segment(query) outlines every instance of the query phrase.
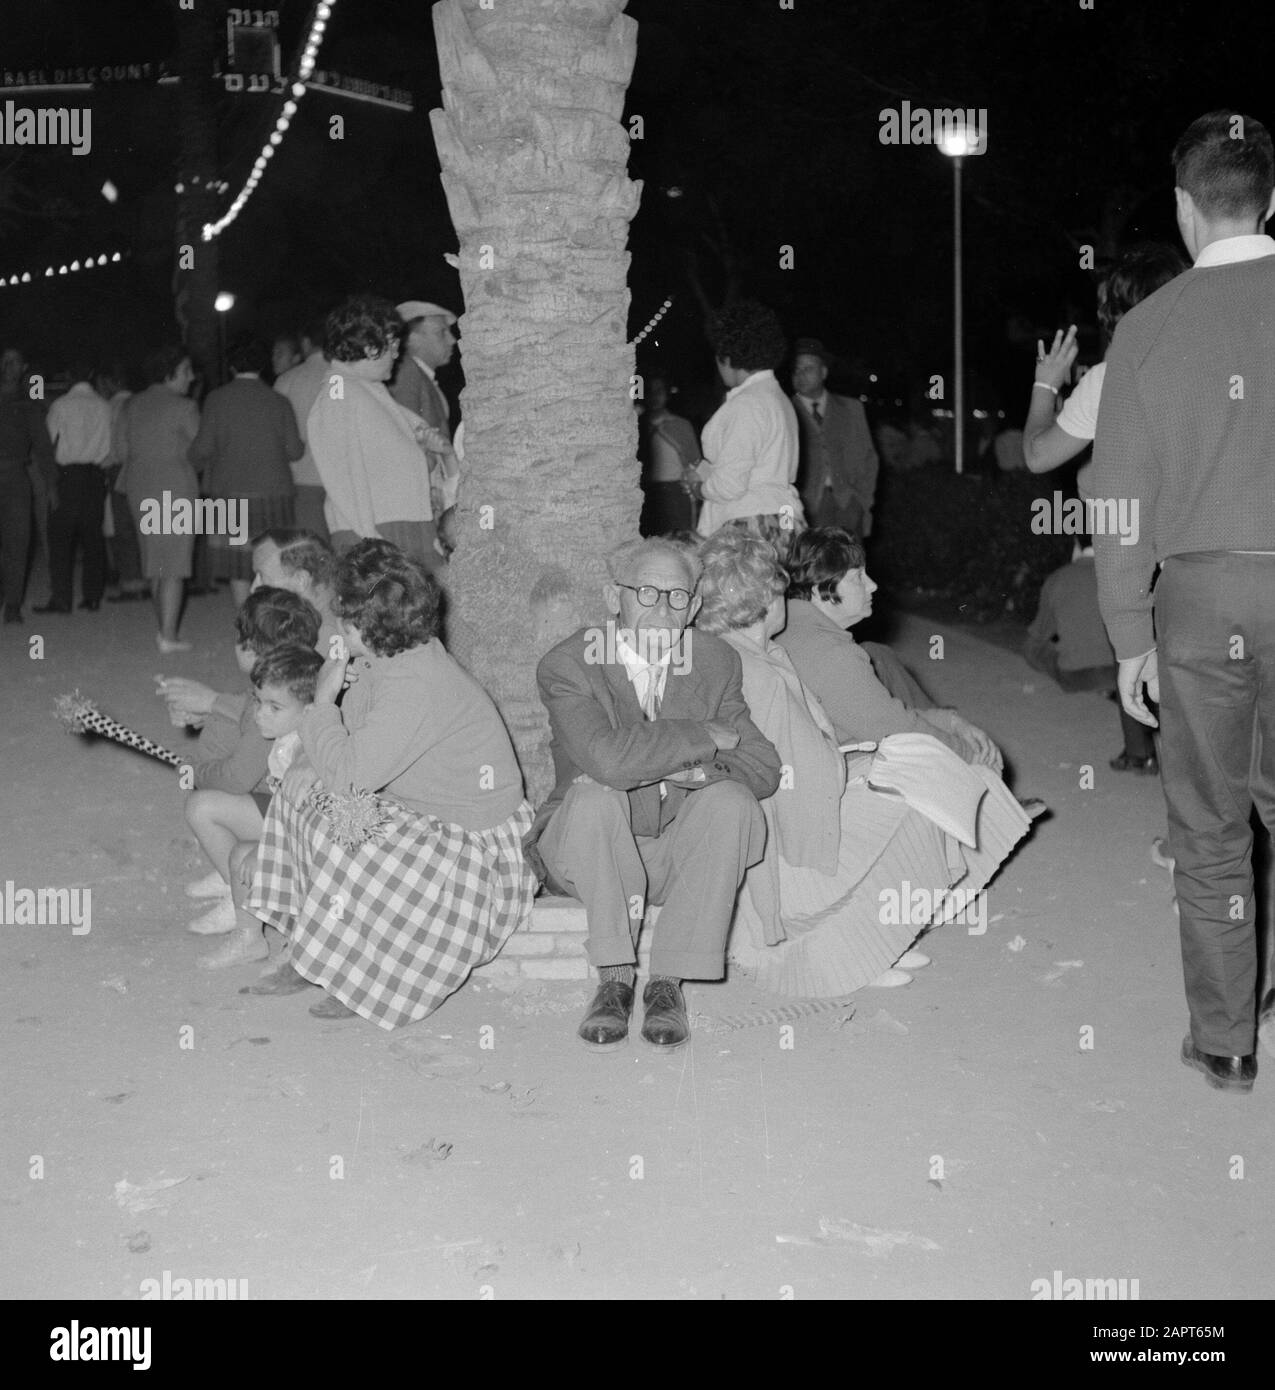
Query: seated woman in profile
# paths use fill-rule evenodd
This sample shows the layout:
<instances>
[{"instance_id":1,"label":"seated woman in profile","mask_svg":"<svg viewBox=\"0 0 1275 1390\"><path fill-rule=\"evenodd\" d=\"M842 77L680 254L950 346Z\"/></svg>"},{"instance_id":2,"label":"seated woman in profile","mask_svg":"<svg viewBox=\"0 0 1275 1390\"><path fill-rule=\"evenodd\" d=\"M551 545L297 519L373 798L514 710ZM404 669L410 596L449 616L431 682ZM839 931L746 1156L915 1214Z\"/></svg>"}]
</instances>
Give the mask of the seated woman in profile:
<instances>
[{"instance_id":1,"label":"seated woman in profile","mask_svg":"<svg viewBox=\"0 0 1275 1390\"><path fill-rule=\"evenodd\" d=\"M323 1019L357 1014L388 1030L423 1018L464 983L471 970L492 958L529 913L538 881L523 859L522 840L533 820L510 738L491 698L447 652L438 636L442 590L425 566L385 540L364 539L342 556L336 574L336 607L344 622L347 652L324 664L313 701L299 724L301 750L270 805L258 851L249 908L290 938L290 962L247 992L284 995L317 983L329 996L310 1011ZM316 783L327 793L372 792L382 799L383 820L368 838L341 835L334 818L341 808L311 795ZM347 680L350 687L339 709L335 699Z\"/></svg>"},{"instance_id":2,"label":"seated woman in profile","mask_svg":"<svg viewBox=\"0 0 1275 1390\"><path fill-rule=\"evenodd\" d=\"M797 536L787 559L787 627L776 639L786 652L804 685L818 698L840 742L878 741L893 734L924 734L936 739L969 763L985 765L1000 774L1003 765L1000 752L985 733L950 709L920 708L893 695L879 679L869 654L853 639L848 628L870 615L876 585L866 573L862 542L843 529L821 528L808 530Z\"/></svg>"},{"instance_id":3,"label":"seated woman in profile","mask_svg":"<svg viewBox=\"0 0 1275 1390\"><path fill-rule=\"evenodd\" d=\"M811 997L840 997L868 984L905 985L928 958L907 948L925 928L950 918L986 884L1030 823L990 766L967 766L932 739L895 741L902 762L921 763L921 784L932 783L926 796L877 788L872 782L896 781L890 756L857 754L849 775L834 729L773 636L784 627L786 578L770 544L725 528L702 546L701 610L696 624L723 637L740 654L744 691L754 722L775 746L786 769L779 791L761 803L769 831L765 858L744 877L729 956L773 992ZM947 798L964 804L964 843L946 826L963 817L941 814ZM940 814L938 822L914 806L915 801Z\"/></svg>"}]
</instances>

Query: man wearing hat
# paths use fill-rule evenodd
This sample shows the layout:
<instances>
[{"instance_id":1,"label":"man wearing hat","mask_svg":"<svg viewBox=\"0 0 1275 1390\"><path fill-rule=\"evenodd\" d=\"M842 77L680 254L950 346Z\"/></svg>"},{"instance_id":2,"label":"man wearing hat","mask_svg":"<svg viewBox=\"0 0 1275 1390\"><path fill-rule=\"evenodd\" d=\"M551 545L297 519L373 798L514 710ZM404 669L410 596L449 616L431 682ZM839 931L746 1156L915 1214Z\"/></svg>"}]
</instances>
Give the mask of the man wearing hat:
<instances>
[{"instance_id":1,"label":"man wearing hat","mask_svg":"<svg viewBox=\"0 0 1275 1390\"><path fill-rule=\"evenodd\" d=\"M796 411L800 428L801 461L798 482L807 519L812 527L840 527L863 539L871 533L872 509L879 464L864 409L858 400L827 392L825 384L832 359L818 339L802 338L795 343L792 376Z\"/></svg>"},{"instance_id":2,"label":"man wearing hat","mask_svg":"<svg viewBox=\"0 0 1275 1390\"><path fill-rule=\"evenodd\" d=\"M451 438L448 403L436 381L435 372L450 361L455 349L456 314L436 303L425 301L406 301L395 306L405 325L406 338L394 379L388 389L396 401L419 416L448 442ZM428 454L435 516L438 520L455 502L459 479L458 456L449 444L445 450L425 449Z\"/></svg>"}]
</instances>

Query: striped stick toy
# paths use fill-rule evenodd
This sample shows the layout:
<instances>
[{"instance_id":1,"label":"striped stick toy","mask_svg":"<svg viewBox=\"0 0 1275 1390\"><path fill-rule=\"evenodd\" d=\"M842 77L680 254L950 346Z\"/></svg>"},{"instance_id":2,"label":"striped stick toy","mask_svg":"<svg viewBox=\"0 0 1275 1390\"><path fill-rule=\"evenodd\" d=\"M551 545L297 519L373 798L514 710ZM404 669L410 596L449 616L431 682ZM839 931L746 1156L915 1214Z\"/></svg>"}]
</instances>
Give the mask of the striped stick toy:
<instances>
[{"instance_id":1,"label":"striped stick toy","mask_svg":"<svg viewBox=\"0 0 1275 1390\"><path fill-rule=\"evenodd\" d=\"M172 751L127 728L100 712L92 702L76 691L59 697L55 701L57 718L64 723L70 732L81 734L97 734L137 750L178 769L188 762Z\"/></svg>"}]
</instances>

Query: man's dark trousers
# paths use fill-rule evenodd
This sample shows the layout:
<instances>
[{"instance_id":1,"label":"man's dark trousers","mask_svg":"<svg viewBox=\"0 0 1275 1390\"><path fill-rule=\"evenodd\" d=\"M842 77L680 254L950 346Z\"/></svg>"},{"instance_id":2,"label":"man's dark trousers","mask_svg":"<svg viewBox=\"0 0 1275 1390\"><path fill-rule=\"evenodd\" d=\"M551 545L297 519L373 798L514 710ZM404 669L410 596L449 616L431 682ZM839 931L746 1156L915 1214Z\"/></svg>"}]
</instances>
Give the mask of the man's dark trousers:
<instances>
[{"instance_id":1,"label":"man's dark trousers","mask_svg":"<svg viewBox=\"0 0 1275 1390\"><path fill-rule=\"evenodd\" d=\"M32 488L24 465L0 460L0 581L3 587L3 604L13 609L20 607L24 594L29 553L32 519Z\"/></svg>"},{"instance_id":2,"label":"man's dark trousers","mask_svg":"<svg viewBox=\"0 0 1275 1390\"><path fill-rule=\"evenodd\" d=\"M1211 552L1172 557L1164 563L1155 592L1161 728L1161 763L1178 902L1183 963L1193 1041L1202 1052L1226 1056L1245 1056L1255 1051L1258 973L1258 953L1250 815L1254 805L1268 830L1275 829L1275 556Z\"/></svg>"},{"instance_id":3,"label":"man's dark trousers","mask_svg":"<svg viewBox=\"0 0 1275 1390\"><path fill-rule=\"evenodd\" d=\"M74 463L58 466L58 506L49 512L51 602L57 605L71 607L74 558L77 545L83 550L82 596L85 603L99 603L103 594L105 570L105 545L102 532L106 482L102 468L91 463Z\"/></svg>"}]
</instances>

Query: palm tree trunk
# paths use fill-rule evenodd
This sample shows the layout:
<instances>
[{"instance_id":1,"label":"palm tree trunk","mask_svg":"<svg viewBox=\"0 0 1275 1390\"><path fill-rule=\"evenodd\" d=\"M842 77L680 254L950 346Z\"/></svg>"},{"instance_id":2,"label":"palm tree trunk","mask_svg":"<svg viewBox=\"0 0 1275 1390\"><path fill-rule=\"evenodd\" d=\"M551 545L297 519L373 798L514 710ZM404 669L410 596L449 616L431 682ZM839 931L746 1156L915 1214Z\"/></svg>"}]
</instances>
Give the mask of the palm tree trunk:
<instances>
[{"instance_id":1,"label":"palm tree trunk","mask_svg":"<svg viewBox=\"0 0 1275 1390\"><path fill-rule=\"evenodd\" d=\"M640 499L634 404L629 391L636 356L627 342L627 229L642 188L626 176L629 140L620 120L636 51L636 22L622 13L627 0L503 0L488 9L478 0L442 0L432 7L445 105L431 114L444 187L460 245L460 273L466 304L463 328L465 442L458 545L450 566L449 646L496 700L509 726L533 800L553 785L547 719L536 694L536 661L555 641L581 625L600 621L605 552L636 534Z\"/></svg>"},{"instance_id":2,"label":"palm tree trunk","mask_svg":"<svg viewBox=\"0 0 1275 1390\"><path fill-rule=\"evenodd\" d=\"M177 9L179 36L178 64L181 147L180 185L176 234L177 258L174 276L175 315L193 362L209 387L219 384L221 367L215 306L219 274L217 241L203 242L202 227L216 218L221 200L212 187L218 176L217 121L217 92L213 77L218 45L224 32L225 4L220 0L200 0L192 10ZM193 248L193 265L183 269L183 248Z\"/></svg>"}]
</instances>

